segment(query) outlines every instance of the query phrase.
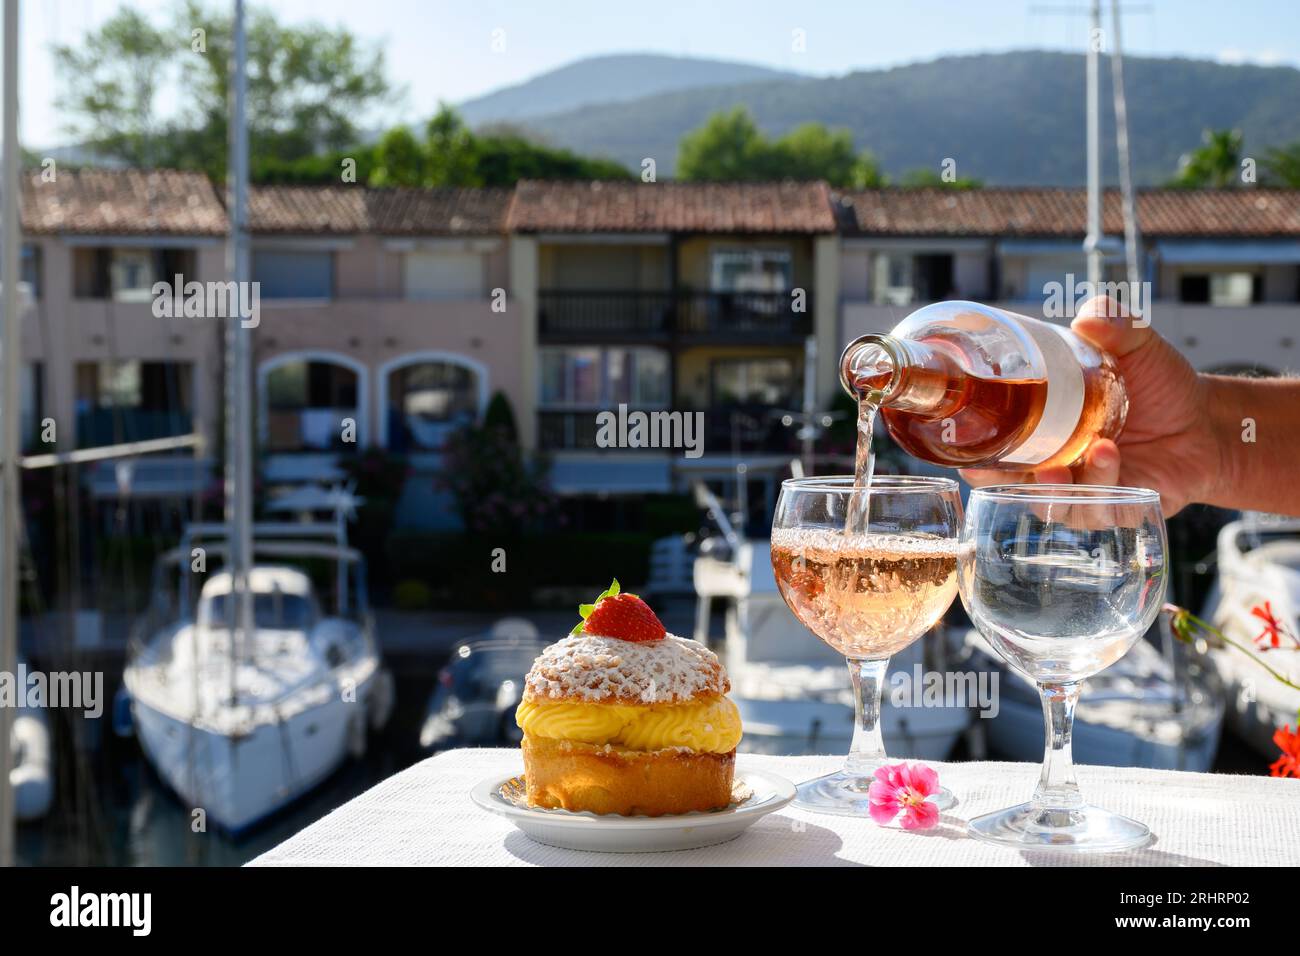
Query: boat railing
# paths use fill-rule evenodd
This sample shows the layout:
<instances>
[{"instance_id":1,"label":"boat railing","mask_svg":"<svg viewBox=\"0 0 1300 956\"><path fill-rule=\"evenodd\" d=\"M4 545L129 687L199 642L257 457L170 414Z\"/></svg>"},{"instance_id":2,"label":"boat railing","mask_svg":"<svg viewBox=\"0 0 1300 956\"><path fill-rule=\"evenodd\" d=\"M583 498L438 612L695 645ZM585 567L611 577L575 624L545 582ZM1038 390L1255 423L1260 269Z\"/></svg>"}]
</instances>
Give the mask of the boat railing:
<instances>
[{"instance_id":1,"label":"boat railing","mask_svg":"<svg viewBox=\"0 0 1300 956\"><path fill-rule=\"evenodd\" d=\"M216 572L228 561L228 545L222 540L208 541L200 536L188 533L182 537L182 544L160 555L154 566L150 601L145 611L132 625L127 646L133 660L157 666L156 673L163 674L174 657L175 643L153 640L161 631L195 623L197 604L194 592L194 581ZM375 653L374 622L368 602L364 557L356 549L320 540L291 539L287 536L290 529L303 529L300 523L271 526L269 535L253 539L254 558L317 559L337 564L337 590L331 616L351 621L357 624L366 653ZM203 572L194 571L191 563L198 559L194 545L204 539L202 556Z\"/></svg>"}]
</instances>

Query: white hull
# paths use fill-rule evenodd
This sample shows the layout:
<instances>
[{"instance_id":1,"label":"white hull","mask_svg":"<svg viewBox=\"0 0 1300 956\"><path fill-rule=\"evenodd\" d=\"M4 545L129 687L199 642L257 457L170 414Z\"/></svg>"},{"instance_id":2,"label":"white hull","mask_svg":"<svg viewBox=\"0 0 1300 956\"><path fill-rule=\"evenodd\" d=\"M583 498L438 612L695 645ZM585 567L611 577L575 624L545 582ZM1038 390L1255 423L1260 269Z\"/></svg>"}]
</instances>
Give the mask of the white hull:
<instances>
[{"instance_id":1,"label":"white hull","mask_svg":"<svg viewBox=\"0 0 1300 956\"><path fill-rule=\"evenodd\" d=\"M1158 650L1143 640L1134 645L1125 657L1085 685L1073 722L1072 759L1082 764L1207 772L1212 768L1222 730L1224 708L1214 681L1204 676L1188 682L1181 705L1175 704L1177 679ZM1005 665L976 630L966 636L982 666L998 672L1000 689L997 716L979 720L989 748L996 756L1038 763L1044 755L1046 733L1042 707L1029 680Z\"/></svg>"},{"instance_id":2,"label":"white hull","mask_svg":"<svg viewBox=\"0 0 1300 956\"><path fill-rule=\"evenodd\" d=\"M1218 745L1221 722L1213 722L1199 732L1176 741L1162 741L1127 730L1075 719L1072 737L1073 760L1082 764L1207 772L1212 768ZM989 747L999 755L1023 761L1037 762L1043 758L1045 739L1044 720L1041 706L1004 695L997 718L984 721Z\"/></svg>"},{"instance_id":3,"label":"white hull","mask_svg":"<svg viewBox=\"0 0 1300 956\"><path fill-rule=\"evenodd\" d=\"M817 639L794 617L777 590L766 540L745 541L738 549L735 562L700 557L695 564L695 585L699 595L727 600L725 661L745 730L740 751L780 755L848 753L855 722L852 688L843 656ZM879 719L882 735L890 758L938 761L946 759L971 723L974 711L963 705L939 706L901 705L891 700L894 674L910 674L923 657L921 640L894 657Z\"/></svg>"},{"instance_id":4,"label":"white hull","mask_svg":"<svg viewBox=\"0 0 1300 956\"><path fill-rule=\"evenodd\" d=\"M744 724L744 736L738 749L743 752L782 755L847 753L850 748L854 726L854 712L851 706L830 702L750 699L733 695ZM946 760L971 722L971 712L963 708L941 707L900 707L887 704L882 709L880 725L887 752L891 759L938 761Z\"/></svg>"},{"instance_id":5,"label":"white hull","mask_svg":"<svg viewBox=\"0 0 1300 956\"><path fill-rule=\"evenodd\" d=\"M277 723L261 723L245 735L221 733L156 709L133 695L133 718L145 754L157 772L191 810L203 809L208 823L233 833L244 830L305 794L331 775L346 759L358 733L364 734L369 724L370 697L376 682L374 665L357 685L356 701L345 701L336 690L323 702L293 714Z\"/></svg>"},{"instance_id":6,"label":"white hull","mask_svg":"<svg viewBox=\"0 0 1300 956\"><path fill-rule=\"evenodd\" d=\"M1279 649L1262 653L1255 649L1255 637L1262 631L1262 621L1251 614L1251 608L1268 602L1275 616L1293 634L1300 628L1300 522L1288 521L1266 524L1238 521L1226 525L1220 532L1217 549L1219 576L1202 616L1222 629L1227 636L1250 652L1225 647L1210 652L1227 692L1227 721L1237 735L1271 762L1280 752L1272 737L1280 726L1295 726L1300 708L1300 693L1275 680L1260 665L1264 663L1300 682L1300 651ZM1255 548L1247 547L1254 532L1261 536Z\"/></svg>"},{"instance_id":7,"label":"white hull","mask_svg":"<svg viewBox=\"0 0 1300 956\"><path fill-rule=\"evenodd\" d=\"M54 791L51 741L48 723L44 715L38 711L19 709L15 717L11 734L21 757L10 771L10 782L14 799L15 817L20 822L32 821L44 817L52 804Z\"/></svg>"}]
</instances>

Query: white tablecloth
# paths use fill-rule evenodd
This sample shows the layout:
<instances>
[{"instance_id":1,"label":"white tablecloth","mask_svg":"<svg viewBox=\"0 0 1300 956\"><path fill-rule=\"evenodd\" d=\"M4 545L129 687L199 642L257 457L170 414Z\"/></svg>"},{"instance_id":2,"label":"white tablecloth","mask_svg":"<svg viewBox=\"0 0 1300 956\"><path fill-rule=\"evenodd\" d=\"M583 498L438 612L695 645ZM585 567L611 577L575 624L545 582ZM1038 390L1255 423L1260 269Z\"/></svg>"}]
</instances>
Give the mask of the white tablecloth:
<instances>
[{"instance_id":1,"label":"white tablecloth","mask_svg":"<svg viewBox=\"0 0 1300 956\"><path fill-rule=\"evenodd\" d=\"M1153 831L1154 841L1141 850L1101 856L1014 851L981 843L967 836L963 825L970 817L1028 800L1036 784L1037 765L989 762L932 764L959 801L932 830L911 833L856 819L786 809L763 818L733 843L695 850L645 854L604 854L558 849L534 843L503 818L480 809L468 799L471 786L488 776L521 772L522 760L515 749L455 750L432 757L387 779L261 856L249 865L784 865L913 865L1012 866L1060 863L1075 865L1300 865L1300 780L1102 767L1078 767L1079 782L1088 801L1145 822ZM776 757L741 754L737 765L778 773L796 782L836 769L843 761L839 756Z\"/></svg>"}]
</instances>

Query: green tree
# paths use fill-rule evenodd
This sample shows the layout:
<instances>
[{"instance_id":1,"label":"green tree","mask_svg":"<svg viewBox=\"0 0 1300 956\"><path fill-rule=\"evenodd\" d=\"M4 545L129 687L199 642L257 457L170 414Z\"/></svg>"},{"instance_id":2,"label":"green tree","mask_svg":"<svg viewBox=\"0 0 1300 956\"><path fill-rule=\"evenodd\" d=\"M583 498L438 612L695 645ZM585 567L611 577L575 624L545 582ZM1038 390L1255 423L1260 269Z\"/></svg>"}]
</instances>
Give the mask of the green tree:
<instances>
[{"instance_id":1,"label":"green tree","mask_svg":"<svg viewBox=\"0 0 1300 956\"><path fill-rule=\"evenodd\" d=\"M139 166L159 164L155 154L167 133L156 114L156 93L170 63L175 59L178 40L163 31L157 30L137 11L124 7L97 31L88 35L80 48L57 44L52 53L63 83L56 100L58 106L73 118L66 130L89 141L101 154Z\"/></svg>"},{"instance_id":2,"label":"green tree","mask_svg":"<svg viewBox=\"0 0 1300 956\"><path fill-rule=\"evenodd\" d=\"M426 171L426 148L406 126L397 126L386 132L375 145L369 181L372 185L418 186L423 184Z\"/></svg>"},{"instance_id":3,"label":"green tree","mask_svg":"<svg viewBox=\"0 0 1300 956\"><path fill-rule=\"evenodd\" d=\"M200 169L224 177L227 128L227 80L232 21L226 8L189 0L177 6L170 27L158 30L136 12L124 8L77 46L56 46L55 58L66 93L58 100L71 117L68 132L85 138L99 154L135 165L161 165ZM268 10L254 10L248 18L248 121L251 158L270 157L284 164L354 147L360 138L354 120L390 93L381 50L364 49L348 31L314 24L286 27ZM182 90L180 114L164 120L158 116L155 93L168 83Z\"/></svg>"},{"instance_id":4,"label":"green tree","mask_svg":"<svg viewBox=\"0 0 1300 956\"><path fill-rule=\"evenodd\" d=\"M747 109L742 106L729 111L714 114L701 126L681 139L676 170L679 179L694 181L760 181L780 179L824 179L836 186L862 188L882 184L883 178L874 157L867 151L855 152L851 135L847 130L833 130L820 123L804 123L773 141L764 135Z\"/></svg>"},{"instance_id":5,"label":"green tree","mask_svg":"<svg viewBox=\"0 0 1300 956\"><path fill-rule=\"evenodd\" d=\"M1226 188L1241 184L1241 173L1242 133L1237 130L1207 130L1202 134L1204 144L1182 158L1178 172L1170 182L1170 186L1190 188Z\"/></svg>"},{"instance_id":6,"label":"green tree","mask_svg":"<svg viewBox=\"0 0 1300 956\"><path fill-rule=\"evenodd\" d=\"M746 108L739 106L729 112L716 112L700 127L682 137L679 143L676 174L679 179L695 181L749 181L772 178L765 162L766 140Z\"/></svg>"},{"instance_id":7,"label":"green tree","mask_svg":"<svg viewBox=\"0 0 1300 956\"><path fill-rule=\"evenodd\" d=\"M427 124L423 143L417 143L409 132L399 128L386 133L377 146L369 182L376 185L393 184L466 187L477 186L509 186L521 179L629 179L632 174L621 164L606 160L579 156L569 151L538 144L511 128L499 128L491 133L475 133L468 128L453 108L443 104Z\"/></svg>"},{"instance_id":8,"label":"green tree","mask_svg":"<svg viewBox=\"0 0 1300 956\"><path fill-rule=\"evenodd\" d=\"M1262 161L1266 184L1291 188L1300 188L1300 140L1286 145L1267 149Z\"/></svg>"},{"instance_id":9,"label":"green tree","mask_svg":"<svg viewBox=\"0 0 1300 956\"><path fill-rule=\"evenodd\" d=\"M426 151L427 159L425 184L436 186L474 186L485 185L477 171L478 147L474 136L454 109L445 104L440 104L438 112L429 121L426 127Z\"/></svg>"},{"instance_id":10,"label":"green tree","mask_svg":"<svg viewBox=\"0 0 1300 956\"><path fill-rule=\"evenodd\" d=\"M982 188L984 184L982 180L970 177L958 177L951 181L944 180L942 174L930 167L919 167L903 173L899 180L901 186L912 188L929 187L945 188L962 190Z\"/></svg>"}]
</instances>

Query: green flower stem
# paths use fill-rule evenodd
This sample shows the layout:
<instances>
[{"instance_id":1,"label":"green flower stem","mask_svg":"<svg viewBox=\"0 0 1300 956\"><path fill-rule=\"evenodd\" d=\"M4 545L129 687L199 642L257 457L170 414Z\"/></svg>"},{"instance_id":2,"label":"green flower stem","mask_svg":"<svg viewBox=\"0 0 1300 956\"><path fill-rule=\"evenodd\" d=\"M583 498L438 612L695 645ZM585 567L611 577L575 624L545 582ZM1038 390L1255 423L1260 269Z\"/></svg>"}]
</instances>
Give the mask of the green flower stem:
<instances>
[{"instance_id":1,"label":"green flower stem","mask_svg":"<svg viewBox=\"0 0 1300 956\"><path fill-rule=\"evenodd\" d=\"M1194 632L1206 632L1224 644L1250 657L1271 676L1288 687L1300 691L1300 684L1295 683L1286 676L1265 663L1247 648L1223 634L1221 630L1205 621L1186 609L1167 602L1163 609L1167 613L1176 621L1180 620L1188 622L1191 626L1185 635L1180 627L1174 626L1175 634L1185 641L1189 640Z\"/></svg>"}]
</instances>

